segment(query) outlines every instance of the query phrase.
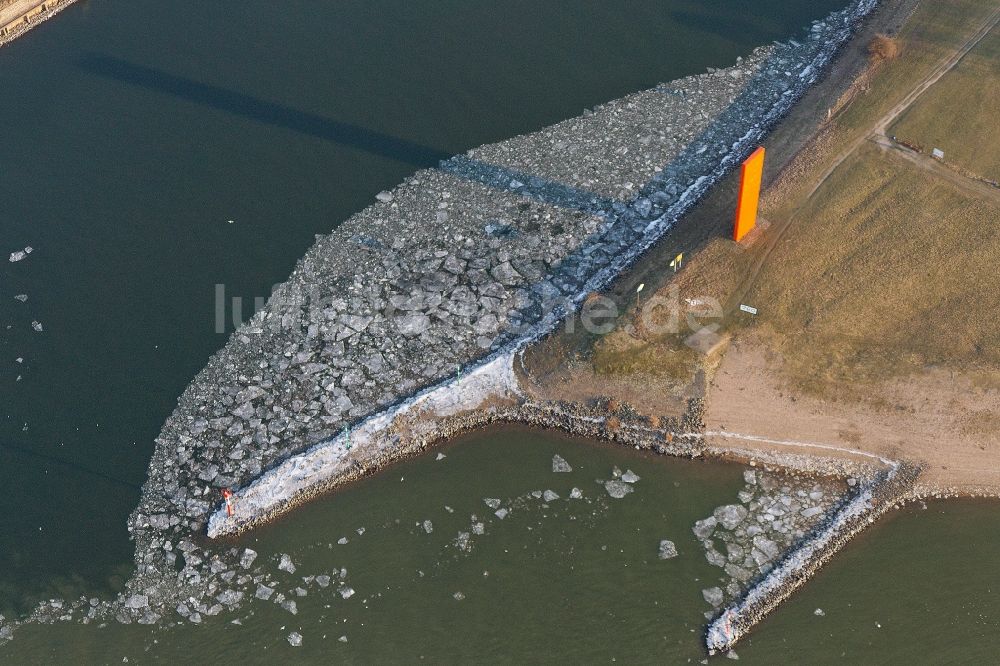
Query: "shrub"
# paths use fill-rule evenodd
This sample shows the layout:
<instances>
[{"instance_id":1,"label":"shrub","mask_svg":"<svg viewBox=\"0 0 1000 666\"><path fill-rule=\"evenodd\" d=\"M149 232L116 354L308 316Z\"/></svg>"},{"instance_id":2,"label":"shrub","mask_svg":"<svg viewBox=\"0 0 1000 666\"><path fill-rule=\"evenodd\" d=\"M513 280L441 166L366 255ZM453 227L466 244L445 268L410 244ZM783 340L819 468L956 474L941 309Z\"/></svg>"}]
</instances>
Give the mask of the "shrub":
<instances>
[{"instance_id":1,"label":"shrub","mask_svg":"<svg viewBox=\"0 0 1000 666\"><path fill-rule=\"evenodd\" d=\"M872 61L886 61L894 59L899 55L900 49L899 41L897 39L884 34L876 34L868 44L868 54Z\"/></svg>"}]
</instances>

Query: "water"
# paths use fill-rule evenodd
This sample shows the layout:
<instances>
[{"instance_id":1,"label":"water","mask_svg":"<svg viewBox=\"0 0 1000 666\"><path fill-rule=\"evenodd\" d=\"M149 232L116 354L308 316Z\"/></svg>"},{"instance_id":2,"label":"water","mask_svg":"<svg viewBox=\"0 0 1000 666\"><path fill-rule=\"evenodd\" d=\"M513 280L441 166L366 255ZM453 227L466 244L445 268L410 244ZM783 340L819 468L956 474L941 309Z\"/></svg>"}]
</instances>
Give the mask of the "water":
<instances>
[{"instance_id":1,"label":"water","mask_svg":"<svg viewBox=\"0 0 1000 666\"><path fill-rule=\"evenodd\" d=\"M288 553L298 568L294 576L282 573L284 593L302 583L302 577L348 569L347 582L357 593L345 601L334 588L309 587L308 597L295 597L299 613L294 616L270 602L255 601L239 613L243 626L230 625L231 616L210 617L202 626L187 625L151 631L146 627L58 625L28 628L7 646L9 659L35 658L61 661L72 655L89 663L179 659L196 653L196 661L280 659L289 655L313 663L336 661L372 663L425 661L518 661L642 660L699 655L704 611L709 609L700 591L718 582L720 571L708 563L690 526L720 504L732 501L743 486L742 467L686 461L602 446L554 434L506 428L496 433L471 435L440 449L447 457L436 461L436 451L396 466L238 541L257 550L273 573L280 553ZM640 475L634 492L617 501L595 481L609 479L615 465ZM486 534L472 535L469 553L456 548L453 540L481 520ZM657 558L661 539L674 540L680 556L667 560ZM500 521L482 499L499 498L512 512ZM552 458L557 452L574 467L571 473L552 473ZM561 496L547 505L529 494L550 489ZM303 645L293 651L285 637L294 630L303 635ZM573 486L583 490L583 499L568 499ZM433 521L430 535L421 525Z\"/></svg>"},{"instance_id":2,"label":"water","mask_svg":"<svg viewBox=\"0 0 1000 666\"><path fill-rule=\"evenodd\" d=\"M599 662L680 663L701 661L705 604L700 589L719 583L719 570L708 564L690 526L718 504L731 501L742 486L742 467L679 460L601 446L555 434L516 429L470 435L441 449L447 456L438 462L434 451L358 483L238 542L259 551L258 562L274 573L280 553L289 553L298 568L294 575L280 573L278 592L307 587L294 616L271 602L254 600L238 613L207 618L203 624L162 627L63 624L24 627L0 652L3 663L157 663L274 662L290 658L303 663L495 662L562 663ZM890 515L856 540L737 648L742 663L954 663L992 663L1000 646L1000 558L996 557L1000 522L993 503L964 502L917 506ZM631 495L613 501L595 480L608 478L615 464L642 477ZM302 576L334 573L344 566L354 595L344 600L334 584L324 589L302 583ZM473 535L469 553L456 549L453 539L475 521L485 523L485 535ZM503 521L493 517L482 498L494 496L515 509ZM679 557L659 561L656 546L664 537L676 542ZM557 452L574 467L570 474L551 473L551 458ZM527 493L550 488L562 496L547 506ZM291 647L286 638L293 630L304 636L301 647ZM567 499L573 486L583 489L584 500ZM427 519L434 524L430 535L421 526Z\"/></svg>"},{"instance_id":3,"label":"water","mask_svg":"<svg viewBox=\"0 0 1000 666\"><path fill-rule=\"evenodd\" d=\"M224 3L84 0L0 53L0 125L5 129L0 154L0 255L30 245L36 251L20 264L0 263L0 516L0 612L26 611L42 596L113 593L129 570L132 549L124 526L143 482L153 440L181 390L226 338L215 331L215 284L250 301L284 278L311 242L417 168L484 142L499 140L577 114L585 107L712 66L725 66L754 46L787 36L841 4L843 0L697 3L655 0L630 3L627 12L602 2L504 3L433 2L243 2L237 12Z\"/></svg>"}]
</instances>

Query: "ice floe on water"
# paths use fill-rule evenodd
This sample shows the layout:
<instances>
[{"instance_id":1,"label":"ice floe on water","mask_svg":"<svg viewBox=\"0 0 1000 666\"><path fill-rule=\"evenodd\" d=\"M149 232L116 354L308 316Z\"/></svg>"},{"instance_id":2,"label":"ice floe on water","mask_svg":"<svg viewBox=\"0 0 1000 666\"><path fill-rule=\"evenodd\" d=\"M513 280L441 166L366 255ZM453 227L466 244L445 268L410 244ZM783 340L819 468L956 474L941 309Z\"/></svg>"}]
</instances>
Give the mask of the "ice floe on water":
<instances>
[{"instance_id":1,"label":"ice floe on water","mask_svg":"<svg viewBox=\"0 0 1000 666\"><path fill-rule=\"evenodd\" d=\"M26 246L23 250L13 251L9 256L9 261L13 263L21 261L34 251L31 246Z\"/></svg>"},{"instance_id":2,"label":"ice floe on water","mask_svg":"<svg viewBox=\"0 0 1000 666\"><path fill-rule=\"evenodd\" d=\"M605 489L612 498L621 499L630 493L634 492L634 488L630 485L620 480L612 480L604 482Z\"/></svg>"},{"instance_id":3,"label":"ice floe on water","mask_svg":"<svg viewBox=\"0 0 1000 666\"><path fill-rule=\"evenodd\" d=\"M564 458L557 454L554 454L552 461L552 469L553 473L568 473L572 472L572 468L568 462Z\"/></svg>"},{"instance_id":4,"label":"ice floe on water","mask_svg":"<svg viewBox=\"0 0 1000 666\"><path fill-rule=\"evenodd\" d=\"M667 559L671 559L678 556L678 552L676 546L673 541L667 540L661 540L659 544L659 551L658 555L660 560Z\"/></svg>"}]
</instances>

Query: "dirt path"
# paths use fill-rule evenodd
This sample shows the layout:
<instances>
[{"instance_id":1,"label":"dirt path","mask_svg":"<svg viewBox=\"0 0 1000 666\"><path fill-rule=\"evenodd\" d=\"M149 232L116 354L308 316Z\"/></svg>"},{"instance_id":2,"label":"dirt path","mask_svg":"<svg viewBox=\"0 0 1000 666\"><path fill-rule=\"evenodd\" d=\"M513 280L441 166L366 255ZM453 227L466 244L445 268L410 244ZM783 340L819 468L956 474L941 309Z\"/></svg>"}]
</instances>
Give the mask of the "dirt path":
<instances>
[{"instance_id":1,"label":"dirt path","mask_svg":"<svg viewBox=\"0 0 1000 666\"><path fill-rule=\"evenodd\" d=\"M965 176L951 169L932 158L909 149L897 143L880 133L873 136L870 140L881 148L893 155L906 160L921 170L929 172L938 177L946 180L975 197L988 200L1000 207L1000 190L976 179Z\"/></svg>"},{"instance_id":2,"label":"dirt path","mask_svg":"<svg viewBox=\"0 0 1000 666\"><path fill-rule=\"evenodd\" d=\"M875 122L869 131L850 143L821 175L805 197L806 201L811 198L837 168L867 140L880 133L885 134L886 128L927 90L945 74L956 66L966 54L980 42L1000 21L1000 5L984 21L973 35L962 45L945 58L915 87L900 101Z\"/></svg>"},{"instance_id":3,"label":"dirt path","mask_svg":"<svg viewBox=\"0 0 1000 666\"><path fill-rule=\"evenodd\" d=\"M886 128L947 72L954 68L1000 21L1000 4L996 9L986 18L973 35L935 66L933 70L902 99L875 122L868 131L849 143L844 149L820 175L793 213L779 225L773 228L766 234L764 251L752 266L750 271L740 288L731 296L724 309L727 315L736 311L754 285L777 244L798 217L801 211L819 189L837 169L844 162L868 140L879 142L879 136L884 137ZM963 189L970 189L971 179L965 178L935 163L938 170L912 159L917 164L953 182L958 182L956 178L961 180ZM1000 200L1000 193L984 184L971 190L978 195L984 195L995 201Z\"/></svg>"},{"instance_id":4,"label":"dirt path","mask_svg":"<svg viewBox=\"0 0 1000 666\"><path fill-rule=\"evenodd\" d=\"M888 407L837 403L792 393L775 371L782 359L770 356L762 342L751 338L735 343L725 356L709 388L706 415L706 440L726 447L737 443L751 450L809 452L819 446L825 455L872 455L921 461L927 466L920 480L925 488L947 492L1000 494L1000 450L995 435L997 424L982 421L1000 410L1000 391L975 385L967 379L939 369L906 380L887 382L881 393ZM798 207L781 225L767 232L767 245L728 308L735 309L757 280L774 247L827 179L865 142L872 141L888 152L965 190L972 195L1000 205L1000 191L954 171L928 157L905 149L885 136L885 130L995 28L1000 20L999 5L964 43L937 64L901 101L893 106L856 139L850 142L816 179Z\"/></svg>"}]
</instances>

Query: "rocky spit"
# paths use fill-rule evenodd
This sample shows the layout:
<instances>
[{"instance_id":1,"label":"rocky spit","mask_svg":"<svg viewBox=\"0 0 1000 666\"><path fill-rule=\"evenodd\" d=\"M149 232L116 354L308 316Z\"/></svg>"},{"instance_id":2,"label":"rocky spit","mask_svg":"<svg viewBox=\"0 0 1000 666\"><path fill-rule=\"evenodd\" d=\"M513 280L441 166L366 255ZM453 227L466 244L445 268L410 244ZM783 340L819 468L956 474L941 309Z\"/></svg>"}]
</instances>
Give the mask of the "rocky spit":
<instances>
[{"instance_id":1,"label":"rocky spit","mask_svg":"<svg viewBox=\"0 0 1000 666\"><path fill-rule=\"evenodd\" d=\"M258 313L238 330L184 391L157 439L142 497L128 525L136 545L135 572L117 601L53 600L37 608L33 620L110 616L121 622L152 622L181 613L179 603L198 617L217 606L234 608L262 582L242 564L247 553L204 538L214 512L215 534L228 534L220 490L233 488L238 512L257 487L259 502L236 530L257 523L323 491L468 428L493 422L522 421L679 455L702 456L700 405L694 403L685 418L655 429L627 419L612 429L599 406L532 405L520 403L511 367L518 350L548 332L589 294L606 286L665 233L723 175L737 165L818 76L875 0L860 0L812 25L805 37L756 49L733 67L677 80L609 103L534 134L476 149L416 174L316 242Z\"/></svg>"},{"instance_id":2,"label":"rocky spit","mask_svg":"<svg viewBox=\"0 0 1000 666\"><path fill-rule=\"evenodd\" d=\"M810 535L782 556L762 579L748 589L743 596L716 616L706 630L706 646L710 653L731 649L749 630L802 585L852 538L890 509L898 507L912 496L913 485L920 471L918 466L905 463L895 463L858 485L857 489L842 501L834 512L826 514Z\"/></svg>"},{"instance_id":3,"label":"rocky spit","mask_svg":"<svg viewBox=\"0 0 1000 666\"><path fill-rule=\"evenodd\" d=\"M771 571L778 559L792 547L803 540L824 517L848 496L848 491L859 483L856 477L849 477L845 483L828 478L807 479L752 469L744 472L745 487L738 493L738 503L717 507L711 515L697 522L691 529L704 545L707 562L724 570L720 586L704 590L705 599L716 609L737 598L753 583ZM707 615L714 618L715 612L711 611Z\"/></svg>"}]
</instances>

